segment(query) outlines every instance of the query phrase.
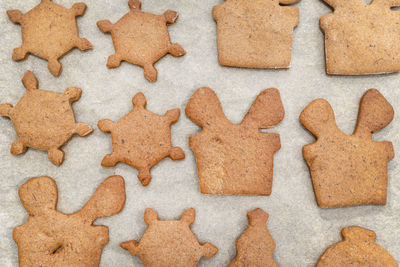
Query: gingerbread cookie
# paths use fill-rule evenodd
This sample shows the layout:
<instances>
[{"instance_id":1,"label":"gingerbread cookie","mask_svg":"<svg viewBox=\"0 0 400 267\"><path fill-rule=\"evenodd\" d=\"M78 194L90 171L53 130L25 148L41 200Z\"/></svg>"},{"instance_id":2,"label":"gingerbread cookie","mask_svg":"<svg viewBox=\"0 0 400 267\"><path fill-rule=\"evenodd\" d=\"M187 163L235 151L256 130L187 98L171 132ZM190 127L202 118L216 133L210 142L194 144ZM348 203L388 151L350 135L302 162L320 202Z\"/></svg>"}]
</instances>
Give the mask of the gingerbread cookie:
<instances>
[{"instance_id":1,"label":"gingerbread cookie","mask_svg":"<svg viewBox=\"0 0 400 267\"><path fill-rule=\"evenodd\" d=\"M9 117L13 123L18 139L11 145L11 153L15 155L25 153L28 147L48 151L49 160L56 165L60 165L64 160L64 153L60 148L75 134L82 136L86 136L92 133L93 129L85 123L76 123L71 104L80 99L82 92L80 88L69 88L62 94L38 89L38 81L32 72L27 71L22 80L24 85L27 90L25 94L19 101L15 107L9 104L0 104L0 116Z\"/></svg>"},{"instance_id":2,"label":"gingerbread cookie","mask_svg":"<svg viewBox=\"0 0 400 267\"><path fill-rule=\"evenodd\" d=\"M343 229L341 233L343 237L343 241L333 245L326 250L319 260L316 266L319 267L334 267L338 266L345 267L355 267L374 266L397 267L398 265L394 259L386 250L375 243L376 235L373 231L357 226L351 226Z\"/></svg>"},{"instance_id":3,"label":"gingerbread cookie","mask_svg":"<svg viewBox=\"0 0 400 267\"><path fill-rule=\"evenodd\" d=\"M92 225L97 218L109 217L122 211L125 201L125 187L123 178L119 176L113 176L106 179L98 188L92 197L80 211L72 214L65 214L57 210L57 203L58 195L56 183L52 178L48 177L31 178L19 188L19 195L21 202L29 215L29 220L24 224L13 229L13 238L18 246L19 267L44 266L73 266L78 267L99 266L102 248L109 242L108 226L99 225Z\"/></svg>"},{"instance_id":4,"label":"gingerbread cookie","mask_svg":"<svg viewBox=\"0 0 400 267\"><path fill-rule=\"evenodd\" d=\"M213 16L217 23L218 48L219 60L221 65L238 67L255 68L289 68L291 60L291 52L293 29L299 24L299 11L297 7L282 6L296 3L300 0L260 0L256 1L240 0L226 0L223 4L213 7Z\"/></svg>"},{"instance_id":5,"label":"gingerbread cookie","mask_svg":"<svg viewBox=\"0 0 400 267\"><path fill-rule=\"evenodd\" d=\"M267 89L260 93L247 114L240 124L234 124L225 117L220 103L215 93L209 88L200 88L193 95L186 106L186 114L190 119L203 128L201 132L189 137L189 143L196 156L200 187L201 192L205 194L225 194L270 195L272 190L273 168L273 156L280 148L280 135L273 133L263 133L258 130L269 128L281 122L284 116L284 110L278 89Z\"/></svg>"},{"instance_id":6,"label":"gingerbread cookie","mask_svg":"<svg viewBox=\"0 0 400 267\"><path fill-rule=\"evenodd\" d=\"M180 110L176 109L170 110L163 116L150 112L145 107L147 102L143 93L138 93L132 100L134 107L132 111L115 123L108 119L102 120L97 123L100 130L106 133L111 132L113 148L113 153L104 157L101 165L107 167L113 167L119 162L123 162L139 170L138 178L145 187L150 183L152 177L149 171L153 166L166 157L170 157L173 160L181 160L186 157L182 149L178 147L172 147L171 142L170 129L170 125L178 121L180 114Z\"/></svg>"},{"instance_id":7,"label":"gingerbread cookie","mask_svg":"<svg viewBox=\"0 0 400 267\"><path fill-rule=\"evenodd\" d=\"M397 38L400 34L399 13L391 8L400 6L400 2L392 0L373 0L369 5L362 0L342 1L344 0L323 0L334 9L333 13L323 16L320 20L320 26L325 35L326 73L336 75L359 75L383 73L400 72L400 43Z\"/></svg>"},{"instance_id":8,"label":"gingerbread cookie","mask_svg":"<svg viewBox=\"0 0 400 267\"><path fill-rule=\"evenodd\" d=\"M275 244L266 226L269 215L261 209L257 209L247 214L250 226L247 229L236 242L237 251L237 256L234 261L230 263L229 267L239 267L243 266L262 267L277 267L277 265L273 258L273 253L275 248Z\"/></svg>"},{"instance_id":9,"label":"gingerbread cookie","mask_svg":"<svg viewBox=\"0 0 400 267\"><path fill-rule=\"evenodd\" d=\"M393 146L391 142L376 142L372 140L372 133L384 128L392 121L394 114L393 108L377 89L370 89L364 95L361 100L356 129L352 135L347 135L338 129L332 108L326 100L322 99L315 100L304 109L300 116L301 123L317 138L316 143L303 147L303 155L310 169L317 202L320 207L338 207L367 204L385 205L386 201L388 178L387 164L394 156Z\"/></svg>"},{"instance_id":10,"label":"gingerbread cookie","mask_svg":"<svg viewBox=\"0 0 400 267\"><path fill-rule=\"evenodd\" d=\"M121 247L129 251L132 256L139 256L145 266L176 266L195 267L202 257L210 258L218 252L218 249L210 243L200 244L190 228L195 219L195 212L193 208L183 212L180 220L174 221L160 221L156 212L151 209L146 209L144 217L145 222L149 225L146 231L139 242L134 240L122 243Z\"/></svg>"},{"instance_id":11,"label":"gingerbread cookie","mask_svg":"<svg viewBox=\"0 0 400 267\"><path fill-rule=\"evenodd\" d=\"M129 5L130 11L117 22L114 24L107 20L98 21L97 25L102 32L111 34L116 53L108 58L107 68L117 68L123 60L142 67L146 78L151 82L155 82L157 78L157 71L154 64L168 53L175 57L179 57L185 55L185 50L177 43L171 43L167 25L173 25L178 17L177 11L168 10L161 15L157 15L141 11L141 4L140 0L129 0Z\"/></svg>"},{"instance_id":12,"label":"gingerbread cookie","mask_svg":"<svg viewBox=\"0 0 400 267\"><path fill-rule=\"evenodd\" d=\"M54 76L59 76L61 72L62 66L58 59L76 47L83 51L93 48L91 44L86 38L79 38L76 17L84 15L86 8L86 4L82 3L75 3L70 10L54 3L50 0L41 0L41 3L24 15L18 10L8 10L7 13L11 21L15 23L21 24L22 32L22 46L14 49L12 56L12 60L19 61L25 59L29 53L45 59L49 62L48 68Z\"/></svg>"}]
</instances>

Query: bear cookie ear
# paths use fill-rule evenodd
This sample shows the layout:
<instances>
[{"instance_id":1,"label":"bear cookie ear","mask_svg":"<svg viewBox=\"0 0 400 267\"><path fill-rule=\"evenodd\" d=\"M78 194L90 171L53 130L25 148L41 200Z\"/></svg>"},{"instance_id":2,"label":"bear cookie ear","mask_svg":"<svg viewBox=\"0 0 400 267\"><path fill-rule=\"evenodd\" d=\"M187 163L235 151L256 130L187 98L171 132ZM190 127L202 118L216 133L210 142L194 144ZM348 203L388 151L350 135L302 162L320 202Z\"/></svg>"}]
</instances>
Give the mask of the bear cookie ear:
<instances>
[{"instance_id":1,"label":"bear cookie ear","mask_svg":"<svg viewBox=\"0 0 400 267\"><path fill-rule=\"evenodd\" d=\"M37 178L31 178L25 183L21 186L18 192L21 202L27 212L30 216L40 215L45 213L49 210L55 210L57 205L58 195L57 185L53 179L49 177L39 177Z\"/></svg>"},{"instance_id":2,"label":"bear cookie ear","mask_svg":"<svg viewBox=\"0 0 400 267\"><path fill-rule=\"evenodd\" d=\"M158 221L158 213L153 210L149 208L148 207L145 211L144 217L144 221L149 225L157 221Z\"/></svg>"},{"instance_id":3,"label":"bear cookie ear","mask_svg":"<svg viewBox=\"0 0 400 267\"><path fill-rule=\"evenodd\" d=\"M300 116L300 120L303 125L317 138L326 134L330 132L334 129L337 130L337 127L333 110L329 102L324 99L316 99L307 106L302 112Z\"/></svg>"},{"instance_id":4,"label":"bear cookie ear","mask_svg":"<svg viewBox=\"0 0 400 267\"><path fill-rule=\"evenodd\" d=\"M191 225L195 220L195 212L194 208L190 208L192 209L185 210L182 214L180 220L180 221L184 222L188 225Z\"/></svg>"},{"instance_id":5,"label":"bear cookie ear","mask_svg":"<svg viewBox=\"0 0 400 267\"><path fill-rule=\"evenodd\" d=\"M93 195L82 209L80 213L91 221L93 222L98 218L108 217L116 214L120 212L124 205L126 197L125 190L125 184L124 179L120 176L111 176L104 181L97 189Z\"/></svg>"}]
</instances>

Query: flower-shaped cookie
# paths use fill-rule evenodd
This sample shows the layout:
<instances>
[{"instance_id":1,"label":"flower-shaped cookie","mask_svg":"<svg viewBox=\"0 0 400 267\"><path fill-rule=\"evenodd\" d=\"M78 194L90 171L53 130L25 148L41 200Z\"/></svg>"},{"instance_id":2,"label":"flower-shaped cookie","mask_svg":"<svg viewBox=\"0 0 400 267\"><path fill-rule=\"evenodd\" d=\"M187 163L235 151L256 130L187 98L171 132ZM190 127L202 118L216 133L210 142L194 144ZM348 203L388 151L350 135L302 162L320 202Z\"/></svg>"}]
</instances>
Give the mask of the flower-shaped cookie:
<instances>
[{"instance_id":1,"label":"flower-shaped cookie","mask_svg":"<svg viewBox=\"0 0 400 267\"><path fill-rule=\"evenodd\" d=\"M114 46L116 53L108 58L107 68L117 68L123 60L139 66L143 67L145 76L150 82L155 82L157 78L157 71L154 65L157 61L169 53L175 57L179 57L185 55L185 51L178 43L171 43L167 25L172 25L178 19L178 13L169 9L163 15L157 15L141 11L141 4L140 0L129 0L130 11L117 22L114 24L107 20L98 21L97 26L105 33L111 33Z\"/></svg>"},{"instance_id":2,"label":"flower-shaped cookie","mask_svg":"<svg viewBox=\"0 0 400 267\"><path fill-rule=\"evenodd\" d=\"M132 100L134 109L118 121L114 122L108 119L102 120L97 123L100 130L106 133L111 132L113 148L113 153L105 156L101 164L106 167L113 167L119 162L123 162L136 168L139 170L138 178L145 187L150 183L152 177L150 173L150 169L161 160L168 156L173 160L181 160L186 157L182 149L178 147L172 147L171 143L170 126L177 121L180 115L180 109L168 110L164 116L156 114L145 109L146 103L146 97L141 93L137 93Z\"/></svg>"},{"instance_id":3,"label":"flower-shaped cookie","mask_svg":"<svg viewBox=\"0 0 400 267\"><path fill-rule=\"evenodd\" d=\"M14 61L19 61L25 59L29 53L49 61L48 67L52 75L59 76L61 72L62 66L58 60L72 49L76 47L83 51L93 48L91 44L86 38L79 38L78 34L78 30L76 22L76 16L82 16L86 9L86 4L82 3L76 3L70 10L54 3L50 0L41 0L41 3L25 14L23 14L18 10L9 10L7 13L12 22L21 24L22 30L22 46L14 49L12 57Z\"/></svg>"},{"instance_id":4,"label":"flower-shaped cookie","mask_svg":"<svg viewBox=\"0 0 400 267\"><path fill-rule=\"evenodd\" d=\"M31 71L27 71L22 80L24 85L27 90L25 94L19 101L15 107L9 104L0 104L0 116L9 117L13 124L18 137L18 140L13 143L11 147L11 153L15 155L25 153L28 147L48 151L48 156L51 162L59 166L64 160L64 153L60 148L75 134L82 136L86 136L92 133L93 129L85 123L76 123L71 104L80 99L82 92L80 88L69 88L62 94L38 89L38 81Z\"/></svg>"}]
</instances>

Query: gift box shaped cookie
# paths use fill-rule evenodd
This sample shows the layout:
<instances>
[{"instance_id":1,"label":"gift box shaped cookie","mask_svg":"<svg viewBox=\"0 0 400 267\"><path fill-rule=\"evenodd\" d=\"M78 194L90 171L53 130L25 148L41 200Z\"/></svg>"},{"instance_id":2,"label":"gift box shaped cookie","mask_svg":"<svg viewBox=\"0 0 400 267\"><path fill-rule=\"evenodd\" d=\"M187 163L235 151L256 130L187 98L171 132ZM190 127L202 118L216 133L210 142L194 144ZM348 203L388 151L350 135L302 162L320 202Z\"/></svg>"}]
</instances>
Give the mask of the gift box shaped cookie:
<instances>
[{"instance_id":1,"label":"gift box shaped cookie","mask_svg":"<svg viewBox=\"0 0 400 267\"><path fill-rule=\"evenodd\" d=\"M332 108L326 100L322 99L315 100L304 109L300 116L300 121L317 139L316 143L304 146L303 155L310 169L317 202L320 207L337 207L374 204L379 205L386 205L388 174L387 164L394 156L393 146L391 142L377 142L372 139L372 133L380 130L387 126L393 119L394 111L389 102L375 89L369 89L361 99L356 129L352 135L345 134L338 129Z\"/></svg>"},{"instance_id":2,"label":"gift box shaped cookie","mask_svg":"<svg viewBox=\"0 0 400 267\"><path fill-rule=\"evenodd\" d=\"M346 1L342 0L323 0L334 9L333 13L321 17L320 22L320 26L325 35L326 73L336 75L360 75L384 73L396 72L400 72L400 44L399 40L400 30L400 15L399 11L391 10L392 7L400 6L400 1L396 0L374 0L367 4L361 0Z\"/></svg>"},{"instance_id":3,"label":"gift box shaped cookie","mask_svg":"<svg viewBox=\"0 0 400 267\"><path fill-rule=\"evenodd\" d=\"M213 8L213 16L217 23L218 45L219 61L221 65L238 67L255 68L290 68L291 52L293 29L299 24L299 11L297 7L283 6L296 3L300 0L259 0L255 1L243 0L227 0L226 2Z\"/></svg>"},{"instance_id":4,"label":"gift box shaped cookie","mask_svg":"<svg viewBox=\"0 0 400 267\"><path fill-rule=\"evenodd\" d=\"M195 152L201 193L208 194L261 195L270 195L272 190L273 170L273 156L281 147L279 134L260 132L259 129L266 129L278 124L284 119L284 110L278 90L274 88L268 89L261 92L240 124L234 124L226 118L215 92L208 88L200 88L193 94L186 107L186 114L190 119L203 128L201 132L189 137L189 146Z\"/></svg>"}]
</instances>

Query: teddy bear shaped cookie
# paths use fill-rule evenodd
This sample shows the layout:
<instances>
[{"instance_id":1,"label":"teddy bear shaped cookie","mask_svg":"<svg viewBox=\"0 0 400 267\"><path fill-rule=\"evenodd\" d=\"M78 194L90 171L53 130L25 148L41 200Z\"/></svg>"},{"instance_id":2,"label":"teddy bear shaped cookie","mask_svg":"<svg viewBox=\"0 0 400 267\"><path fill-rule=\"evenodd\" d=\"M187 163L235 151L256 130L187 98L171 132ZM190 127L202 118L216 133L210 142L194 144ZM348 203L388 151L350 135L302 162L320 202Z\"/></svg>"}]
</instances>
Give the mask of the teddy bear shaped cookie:
<instances>
[{"instance_id":1,"label":"teddy bear shaped cookie","mask_svg":"<svg viewBox=\"0 0 400 267\"><path fill-rule=\"evenodd\" d=\"M155 82L157 78L157 71L154 64L168 53L175 57L179 57L185 55L185 50L177 43L171 43L167 26L174 24L178 17L177 11L168 10L161 15L157 15L141 11L141 4L140 0L128 0L130 11L117 22L114 24L107 20L98 21L97 25L102 32L111 34L116 53L112 55L108 58L107 67L112 68L120 67L121 61L126 61L136 65L141 66L144 70L144 75L150 82Z\"/></svg>"},{"instance_id":2,"label":"teddy bear shaped cookie","mask_svg":"<svg viewBox=\"0 0 400 267\"><path fill-rule=\"evenodd\" d=\"M113 149L113 153L105 156L101 165L107 167L113 167L119 162L123 162L138 169L139 171L138 177L143 186L147 186L150 182L152 177L150 171L153 166L166 157L170 157L173 160L181 160L185 158L183 150L179 147L172 147L171 142L170 128L173 123L177 122L180 115L180 109L175 109L167 111L163 117L146 109L146 99L143 93L138 93L131 99L134 106L133 110L116 122L106 119L99 121L98 126L100 130L106 133L111 132Z\"/></svg>"},{"instance_id":3,"label":"teddy bear shaped cookie","mask_svg":"<svg viewBox=\"0 0 400 267\"><path fill-rule=\"evenodd\" d=\"M284 117L284 110L278 90L273 88L261 92L240 124L234 124L226 118L215 92L208 88L200 88L191 97L186 108L186 114L190 119L203 128L201 132L189 137L189 144L196 157L200 188L201 192L205 194L265 195L270 195L272 190L273 170L273 156L280 148L280 134L259 132L261 128L266 129L278 124Z\"/></svg>"},{"instance_id":4,"label":"teddy bear shaped cookie","mask_svg":"<svg viewBox=\"0 0 400 267\"><path fill-rule=\"evenodd\" d=\"M357 226L345 227L341 232L344 240L328 248L320 258L315 267L334 267L338 266L345 267L364 267L368 266L397 267L398 265L392 256L383 248L375 243L376 235L373 231Z\"/></svg>"},{"instance_id":5,"label":"teddy bear shaped cookie","mask_svg":"<svg viewBox=\"0 0 400 267\"><path fill-rule=\"evenodd\" d=\"M125 201L125 187L123 178L119 176L113 176L106 179L99 187L83 208L78 212L71 214L65 214L57 210L57 201L58 197L57 186L54 180L48 177L31 178L21 186L18 193L21 201L29 216L26 223L15 228L13 232L13 238L18 246L18 258L20 267L44 266L72 266L76 267L99 266L102 249L109 241L108 227L101 225L92 225L97 218L109 217L122 211Z\"/></svg>"},{"instance_id":6,"label":"teddy bear shaped cookie","mask_svg":"<svg viewBox=\"0 0 400 267\"><path fill-rule=\"evenodd\" d=\"M400 6L400 0L373 0L368 3L362 0L354 0L350 1L338 0L323 0L334 9L333 13L321 17L320 22L320 26L325 35L326 72L333 75L359 75L374 74L396 72L400 72L400 43L397 39L400 34L400 23L399 25L400 14L398 10L392 10L392 8Z\"/></svg>"},{"instance_id":7,"label":"teddy bear shaped cookie","mask_svg":"<svg viewBox=\"0 0 400 267\"><path fill-rule=\"evenodd\" d=\"M297 7L286 6L297 2L300 0L259 0L255 1L243 0L226 0L225 2L213 8L213 16L217 23L217 31L219 63L226 66L253 68L289 68L291 60L291 51L293 35L293 29L299 24L299 11Z\"/></svg>"},{"instance_id":8,"label":"teddy bear shaped cookie","mask_svg":"<svg viewBox=\"0 0 400 267\"><path fill-rule=\"evenodd\" d=\"M195 221L195 210L192 208L183 212L180 220L172 221L162 221L158 219L158 215L153 209L146 209L144 217L145 222L149 225L146 231L139 242L134 240L122 243L121 247L129 251L132 256L139 256L145 266L175 266L196 267L201 257L210 258L216 254L218 249L210 243L200 244L189 227Z\"/></svg>"},{"instance_id":9,"label":"teddy bear shaped cookie","mask_svg":"<svg viewBox=\"0 0 400 267\"><path fill-rule=\"evenodd\" d=\"M64 160L64 153L60 148L75 134L82 136L86 136L92 133L93 129L85 123L76 123L73 111L71 104L81 98L82 89L73 87L69 88L62 94L44 90L38 89L38 81L32 72L27 71L22 80L26 90L25 94L14 107L9 104L0 104L0 115L11 119L18 137L18 140L11 145L11 153L15 155L25 153L28 147L37 149L47 151L49 160L56 165L60 165Z\"/></svg>"},{"instance_id":10,"label":"teddy bear shaped cookie","mask_svg":"<svg viewBox=\"0 0 400 267\"><path fill-rule=\"evenodd\" d=\"M370 89L364 95L361 100L356 128L352 135L347 135L338 129L332 108L326 100L320 99L315 100L304 109L300 116L300 121L311 133L317 137L317 141L313 144L304 146L303 151L304 158L309 166L317 202L320 207L337 207L367 204L386 205L388 178L387 164L394 156L393 146L391 142L377 142L372 139L372 133L380 130L387 126L393 119L394 111L389 102L375 89Z\"/></svg>"},{"instance_id":11,"label":"teddy bear shaped cookie","mask_svg":"<svg viewBox=\"0 0 400 267\"><path fill-rule=\"evenodd\" d=\"M51 73L55 76L59 76L61 72L62 66L58 59L76 47L83 51L93 48L91 44L86 38L79 38L76 17L81 16L85 13L86 7L86 3L75 3L70 10L49 0L41 0L41 3L25 14L18 10L8 10L7 13L11 21L15 23L21 24L22 32L22 46L14 49L12 56L12 60L19 61L25 59L28 54L33 54L48 61L48 67Z\"/></svg>"}]
</instances>

